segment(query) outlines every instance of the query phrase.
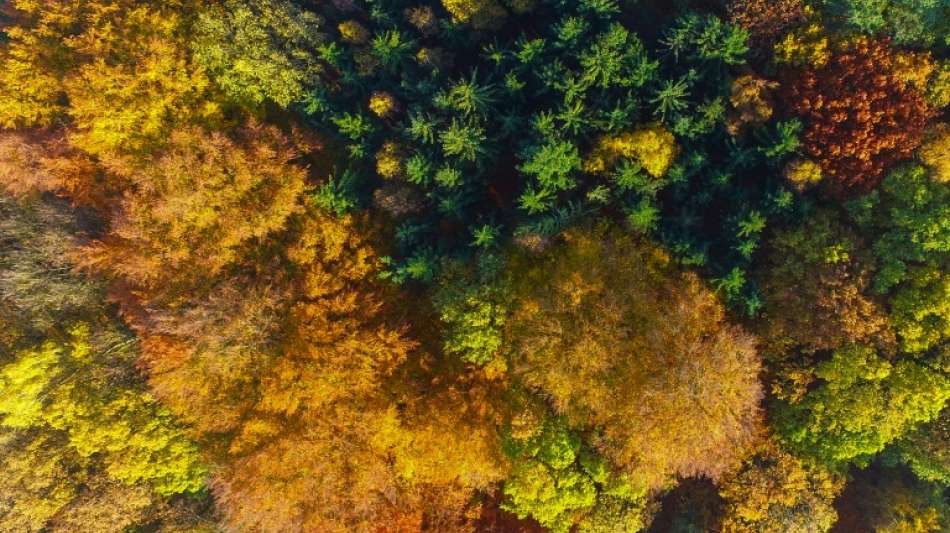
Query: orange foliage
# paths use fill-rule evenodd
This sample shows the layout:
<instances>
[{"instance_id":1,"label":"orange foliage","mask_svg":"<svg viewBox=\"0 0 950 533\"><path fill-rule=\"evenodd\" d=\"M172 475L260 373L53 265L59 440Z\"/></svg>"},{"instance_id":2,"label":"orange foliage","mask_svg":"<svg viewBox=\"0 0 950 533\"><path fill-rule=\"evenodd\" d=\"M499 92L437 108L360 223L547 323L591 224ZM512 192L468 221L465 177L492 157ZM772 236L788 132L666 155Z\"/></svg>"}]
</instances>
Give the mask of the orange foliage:
<instances>
[{"instance_id":1,"label":"orange foliage","mask_svg":"<svg viewBox=\"0 0 950 533\"><path fill-rule=\"evenodd\" d=\"M895 75L892 51L887 41L858 38L842 43L825 65L806 69L784 84L784 98L790 108L805 120L806 127L802 138L805 151L818 162L829 179L832 192L840 196L862 193L877 186L886 170L897 161L909 157L920 143L924 129L932 113L923 97L916 88L902 81Z\"/></svg>"},{"instance_id":2,"label":"orange foliage","mask_svg":"<svg viewBox=\"0 0 950 533\"><path fill-rule=\"evenodd\" d=\"M739 459L746 445L752 442L758 423L758 403L762 395L757 377L760 366L751 335L726 321L723 306L694 274L679 271L663 251L615 231L602 229L570 233L564 246L553 251L544 261L530 260L513 271L520 272L515 291L520 304L510 322L509 334L514 350L512 365L515 374L550 400L557 412L565 414L575 426L601 428L600 451L647 487L658 488L677 475L718 477Z\"/></svg>"},{"instance_id":3,"label":"orange foliage","mask_svg":"<svg viewBox=\"0 0 950 533\"><path fill-rule=\"evenodd\" d=\"M101 173L91 158L71 148L62 135L39 132L5 132L0 135L0 187L16 197L41 192L51 192L68 196L76 203L98 207L104 207L111 185L100 179Z\"/></svg>"},{"instance_id":4,"label":"orange foliage","mask_svg":"<svg viewBox=\"0 0 950 533\"><path fill-rule=\"evenodd\" d=\"M801 0L732 0L728 6L729 21L749 31L751 44L756 48L768 49L778 41L787 30L805 22L806 18L805 6Z\"/></svg>"},{"instance_id":5,"label":"orange foliage","mask_svg":"<svg viewBox=\"0 0 950 533\"><path fill-rule=\"evenodd\" d=\"M141 161L133 162L124 158L109 158L104 163L109 170L129 183L107 235L100 241L89 245L81 254L81 264L120 276L133 283L148 288L163 287L173 280L178 284L207 279L239 261L247 247L253 247L264 237L282 229L291 215L300 210L300 197L305 189L306 170L290 163L297 155L293 146L274 128L251 124L238 132L239 140L235 141L219 133L207 133L199 128L180 130L172 135L168 149Z\"/></svg>"}]
</instances>

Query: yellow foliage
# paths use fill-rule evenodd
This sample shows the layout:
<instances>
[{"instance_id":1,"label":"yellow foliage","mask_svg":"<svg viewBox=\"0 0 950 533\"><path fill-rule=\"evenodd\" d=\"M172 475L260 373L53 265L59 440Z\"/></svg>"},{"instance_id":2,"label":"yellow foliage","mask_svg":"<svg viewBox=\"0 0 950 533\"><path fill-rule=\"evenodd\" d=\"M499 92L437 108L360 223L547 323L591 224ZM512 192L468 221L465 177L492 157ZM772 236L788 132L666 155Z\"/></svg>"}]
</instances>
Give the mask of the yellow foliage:
<instances>
[{"instance_id":1,"label":"yellow foliage","mask_svg":"<svg viewBox=\"0 0 950 533\"><path fill-rule=\"evenodd\" d=\"M693 274L678 270L665 251L615 230L599 227L593 230L567 232L564 244L539 261L537 256L514 257L513 296L517 304L506 326L513 374L548 400L555 411L577 427L599 427L597 445L615 466L629 473L637 485L659 489L674 476L704 475L715 479L731 468L755 437L761 391L757 376L760 366L752 336L726 321L724 309L714 294Z\"/></svg>"},{"instance_id":2,"label":"yellow foliage","mask_svg":"<svg viewBox=\"0 0 950 533\"><path fill-rule=\"evenodd\" d=\"M8 30L11 39L0 60L0 126L48 126L56 117L67 115L73 120L76 131L72 139L75 146L95 155L118 151L140 151L164 140L170 130L185 118L218 119L219 110L201 99L210 84L206 77L190 64L186 44L182 39L183 17L160 5L118 0L113 2L86 1L78 2L17 2L16 7L22 11L23 23Z\"/></svg>"},{"instance_id":3,"label":"yellow foliage","mask_svg":"<svg viewBox=\"0 0 950 533\"><path fill-rule=\"evenodd\" d=\"M400 176L402 172L402 157L400 147L393 141L385 141L376 155L376 166L377 172L382 178L391 179Z\"/></svg>"},{"instance_id":4,"label":"yellow foliage","mask_svg":"<svg viewBox=\"0 0 950 533\"><path fill-rule=\"evenodd\" d=\"M943 183L950 183L950 125L942 123L937 125L926 135L925 140L918 152L918 155L924 164L931 168L930 177L936 181Z\"/></svg>"},{"instance_id":5,"label":"yellow foliage","mask_svg":"<svg viewBox=\"0 0 950 533\"><path fill-rule=\"evenodd\" d=\"M219 113L216 106L202 103L202 96L209 86L207 77L189 64L187 48L175 37L180 21L176 16L163 14L147 7L141 7L122 14L122 31L115 35L105 34L116 42L101 42L102 34L91 35L80 51L94 55L96 59L82 66L65 81L65 89L70 101L69 113L78 129L71 140L74 145L92 154L142 151L162 143L174 126L191 120L215 120ZM125 49L114 50L117 43Z\"/></svg>"},{"instance_id":6,"label":"yellow foliage","mask_svg":"<svg viewBox=\"0 0 950 533\"><path fill-rule=\"evenodd\" d=\"M60 80L42 69L35 68L40 59L34 56L39 52L31 47L29 38L24 38L25 32L17 28L11 28L8 34L11 39L0 58L0 126L7 128L39 126L44 127L50 125L53 120L62 113L63 108L58 101L60 90Z\"/></svg>"},{"instance_id":7,"label":"yellow foliage","mask_svg":"<svg viewBox=\"0 0 950 533\"><path fill-rule=\"evenodd\" d=\"M950 61L944 60L940 65L938 69L931 79L927 92L928 101L936 108L941 108L950 105Z\"/></svg>"},{"instance_id":8,"label":"yellow foliage","mask_svg":"<svg viewBox=\"0 0 950 533\"><path fill-rule=\"evenodd\" d=\"M893 57L893 67L895 77L908 84L922 91L926 90L929 81L936 70L937 66L934 62L930 52L919 52L903 50L898 50Z\"/></svg>"},{"instance_id":9,"label":"yellow foliage","mask_svg":"<svg viewBox=\"0 0 950 533\"><path fill-rule=\"evenodd\" d=\"M209 134L200 128L178 130L171 136L168 149L140 163L130 164L123 160L107 161L111 170L137 185L127 192L120 205L123 215L113 224L109 236L83 250L83 264L110 269L143 286L159 287L167 280L205 279L242 258L242 248L283 228L289 217L301 210L300 199L306 185L306 170L290 163L297 152L278 130L253 124L241 131L244 138L240 144L218 133Z\"/></svg>"},{"instance_id":10,"label":"yellow foliage","mask_svg":"<svg viewBox=\"0 0 950 533\"><path fill-rule=\"evenodd\" d=\"M659 124L653 124L636 130L614 136L604 136L598 139L593 150L584 163L584 171L591 173L602 173L608 171L613 164L620 158L634 158L652 177L662 177L666 172L678 153L678 148L674 136Z\"/></svg>"},{"instance_id":11,"label":"yellow foliage","mask_svg":"<svg viewBox=\"0 0 950 533\"><path fill-rule=\"evenodd\" d=\"M381 118L386 118L396 111L397 107L397 103L394 97L389 93L382 91L377 91L371 95L368 106L371 112Z\"/></svg>"},{"instance_id":12,"label":"yellow foliage","mask_svg":"<svg viewBox=\"0 0 950 533\"><path fill-rule=\"evenodd\" d=\"M338 26L338 30L343 41L353 44L365 44L369 39L370 35L368 30L361 24L357 21L353 20L342 21Z\"/></svg>"},{"instance_id":13,"label":"yellow foliage","mask_svg":"<svg viewBox=\"0 0 950 533\"><path fill-rule=\"evenodd\" d=\"M19 25L5 28L8 39L0 53L0 126L11 128L16 127L49 126L55 118L62 116L64 109L60 97L62 93L61 83L70 59L69 43L62 38L72 33L70 29L80 22L85 14L80 2L40 2L25 0L18 0L10 3L18 10L23 22Z\"/></svg>"},{"instance_id":14,"label":"yellow foliage","mask_svg":"<svg viewBox=\"0 0 950 533\"><path fill-rule=\"evenodd\" d=\"M500 25L507 14L504 8L495 0L442 0L442 4L452 17L453 22L471 24L474 29L492 29Z\"/></svg>"},{"instance_id":15,"label":"yellow foliage","mask_svg":"<svg viewBox=\"0 0 950 533\"><path fill-rule=\"evenodd\" d=\"M771 440L766 440L759 451L748 459L741 468L721 485L720 494L726 502L721 530L725 533L756 533L768 531L784 531L788 533L816 533L827 531L835 524L837 517L833 502L842 489L845 481L843 477L837 476L819 466L812 466L787 453Z\"/></svg>"},{"instance_id":16,"label":"yellow foliage","mask_svg":"<svg viewBox=\"0 0 950 533\"><path fill-rule=\"evenodd\" d=\"M768 120L772 115L772 106L769 100L769 90L776 88L779 84L749 75L744 75L734 81L731 88L730 102L732 109L727 118L727 129L731 135L737 135L747 123L762 123Z\"/></svg>"},{"instance_id":17,"label":"yellow foliage","mask_svg":"<svg viewBox=\"0 0 950 533\"><path fill-rule=\"evenodd\" d=\"M817 183L822 179L821 169L819 165L812 160L804 159L797 159L788 163L785 169L785 177L791 183L792 187L799 191L803 191L808 188Z\"/></svg>"},{"instance_id":18,"label":"yellow foliage","mask_svg":"<svg viewBox=\"0 0 950 533\"><path fill-rule=\"evenodd\" d=\"M790 64L796 66L803 66L819 67L825 65L830 58L828 34L820 23L816 22L788 34L774 47L775 62Z\"/></svg>"}]
</instances>

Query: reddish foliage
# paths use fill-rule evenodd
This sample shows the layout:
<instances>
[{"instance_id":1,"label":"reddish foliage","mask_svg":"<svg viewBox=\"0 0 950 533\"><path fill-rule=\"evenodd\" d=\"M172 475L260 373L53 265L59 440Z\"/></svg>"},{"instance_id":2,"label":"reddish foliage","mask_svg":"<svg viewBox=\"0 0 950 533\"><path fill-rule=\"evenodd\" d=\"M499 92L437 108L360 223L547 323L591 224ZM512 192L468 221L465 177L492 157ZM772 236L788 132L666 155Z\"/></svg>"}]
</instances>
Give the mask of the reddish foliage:
<instances>
[{"instance_id":1,"label":"reddish foliage","mask_svg":"<svg viewBox=\"0 0 950 533\"><path fill-rule=\"evenodd\" d=\"M788 29L803 23L806 19L804 7L802 0L733 0L728 7L729 21L746 29L750 34L750 43L753 48L770 49Z\"/></svg>"},{"instance_id":2,"label":"reddish foliage","mask_svg":"<svg viewBox=\"0 0 950 533\"><path fill-rule=\"evenodd\" d=\"M825 66L803 70L785 86L784 98L788 106L806 122L802 140L804 148L821 166L824 173L830 177L830 190L839 197L864 192L878 186L887 168L896 162L911 155L921 141L923 131L932 113L923 97L913 88L894 76L891 50L887 41L860 38L842 45Z\"/></svg>"}]
</instances>

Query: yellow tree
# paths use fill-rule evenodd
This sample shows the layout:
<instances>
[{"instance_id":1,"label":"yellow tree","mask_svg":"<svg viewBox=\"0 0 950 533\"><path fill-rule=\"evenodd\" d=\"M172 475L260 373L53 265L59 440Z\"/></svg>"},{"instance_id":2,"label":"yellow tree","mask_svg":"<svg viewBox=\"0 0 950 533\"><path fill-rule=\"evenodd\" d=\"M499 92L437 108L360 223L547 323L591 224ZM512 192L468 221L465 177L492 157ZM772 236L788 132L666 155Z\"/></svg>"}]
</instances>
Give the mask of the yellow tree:
<instances>
[{"instance_id":1,"label":"yellow tree","mask_svg":"<svg viewBox=\"0 0 950 533\"><path fill-rule=\"evenodd\" d=\"M18 20L7 31L11 39L0 56L3 67L0 77L0 124L7 127L48 126L57 118L68 117L75 128L72 141L79 148L96 155L119 151L142 151L164 141L174 125L185 120L208 119L218 116L217 108L204 99L209 83L203 73L189 63L185 29L190 2L178 1L161 5L125 0L110 2L91 0L72 2L34 2L14 1Z\"/></svg>"},{"instance_id":2,"label":"yellow tree","mask_svg":"<svg viewBox=\"0 0 950 533\"><path fill-rule=\"evenodd\" d=\"M843 488L844 478L818 465L806 463L784 451L771 439L766 439L736 472L730 474L720 485L720 494L725 501L722 531L736 533L754 533L768 531L781 531L789 533L811 533L827 531L836 523L837 515L833 506L834 500Z\"/></svg>"},{"instance_id":3,"label":"yellow tree","mask_svg":"<svg viewBox=\"0 0 950 533\"><path fill-rule=\"evenodd\" d=\"M727 322L722 305L695 275L678 270L664 251L612 229L602 227L568 233L565 244L540 261L516 260L513 270L517 308L510 320L508 334L513 353L511 364L515 375L549 399L557 412L563 413L574 426L596 429L596 443L604 455L648 487L660 487L673 476L705 475L716 479L737 461L753 437L758 421L761 392L757 377L760 367L752 336Z\"/></svg>"}]
</instances>

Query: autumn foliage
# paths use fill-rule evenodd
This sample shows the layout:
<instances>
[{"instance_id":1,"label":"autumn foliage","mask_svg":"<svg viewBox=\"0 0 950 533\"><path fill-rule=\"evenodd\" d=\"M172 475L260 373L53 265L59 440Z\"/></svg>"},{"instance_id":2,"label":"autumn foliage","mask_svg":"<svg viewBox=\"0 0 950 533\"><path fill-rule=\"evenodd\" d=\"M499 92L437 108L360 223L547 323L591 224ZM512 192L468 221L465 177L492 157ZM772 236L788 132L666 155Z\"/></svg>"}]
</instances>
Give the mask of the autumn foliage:
<instances>
[{"instance_id":1,"label":"autumn foliage","mask_svg":"<svg viewBox=\"0 0 950 533\"><path fill-rule=\"evenodd\" d=\"M579 426L602 427L602 436L595 441L604 454L649 488L661 487L672 475L718 477L729 468L754 435L761 393L756 378L759 365L752 336L727 322L718 299L693 276L676 270L662 251L604 229L568 234L567 243L539 267L528 268L522 282L524 297L512 319L514 372L551 399L554 409ZM664 429L674 419L679 431L671 433Z\"/></svg>"},{"instance_id":2,"label":"autumn foliage","mask_svg":"<svg viewBox=\"0 0 950 533\"><path fill-rule=\"evenodd\" d=\"M937 532L950 530L950 130L945 120L950 94L950 9L938 0L731 0L719 2L584 0L215 0L12 0L0 3L0 532L335 533Z\"/></svg>"},{"instance_id":3,"label":"autumn foliage","mask_svg":"<svg viewBox=\"0 0 950 533\"><path fill-rule=\"evenodd\" d=\"M868 191L879 184L886 170L897 161L910 156L920 143L924 129L931 115L928 105L916 89L898 79L894 74L892 49L886 40L856 38L839 45L825 66L804 69L785 84L784 99L790 110L808 122L802 138L805 151L817 161L828 176L830 189L837 195L846 196Z\"/></svg>"}]
</instances>

